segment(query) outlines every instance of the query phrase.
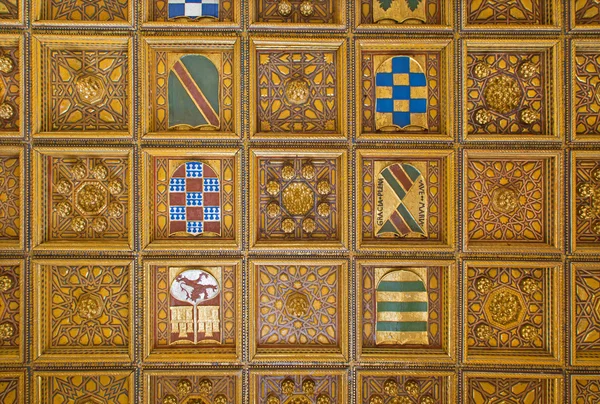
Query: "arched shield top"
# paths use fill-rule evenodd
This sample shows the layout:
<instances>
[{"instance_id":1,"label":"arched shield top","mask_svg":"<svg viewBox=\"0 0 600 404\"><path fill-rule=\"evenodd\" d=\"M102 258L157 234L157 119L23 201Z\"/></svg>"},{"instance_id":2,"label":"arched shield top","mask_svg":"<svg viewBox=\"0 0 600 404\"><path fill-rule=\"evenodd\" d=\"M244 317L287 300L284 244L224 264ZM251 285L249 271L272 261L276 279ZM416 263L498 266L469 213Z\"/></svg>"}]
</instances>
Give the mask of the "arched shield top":
<instances>
[{"instance_id":1,"label":"arched shield top","mask_svg":"<svg viewBox=\"0 0 600 404\"><path fill-rule=\"evenodd\" d=\"M395 163L384 168L379 174L377 180L375 233L377 237L423 237L428 235L428 194L427 183L421 170L413 164L405 163Z\"/></svg>"},{"instance_id":2,"label":"arched shield top","mask_svg":"<svg viewBox=\"0 0 600 404\"><path fill-rule=\"evenodd\" d=\"M394 270L384 275L378 283L376 293L377 314L376 333L376 344L381 345L428 344L427 326L428 322L428 300L426 284L422 278L414 272L409 270Z\"/></svg>"},{"instance_id":3,"label":"arched shield top","mask_svg":"<svg viewBox=\"0 0 600 404\"><path fill-rule=\"evenodd\" d=\"M413 24L426 23L427 19L426 14L426 0L373 0L373 18L375 23L409 23Z\"/></svg>"},{"instance_id":4,"label":"arched shield top","mask_svg":"<svg viewBox=\"0 0 600 404\"><path fill-rule=\"evenodd\" d=\"M427 78L421 65L413 58L409 56L397 56L385 60L376 70L376 104L375 121L377 130L390 131L404 129L428 129L427 115L428 99L428 93Z\"/></svg>"},{"instance_id":5,"label":"arched shield top","mask_svg":"<svg viewBox=\"0 0 600 404\"><path fill-rule=\"evenodd\" d=\"M220 235L222 211L221 204L221 181L214 169L207 164L200 162L192 161L181 165L175 170L169 181L169 231L172 236L181 233L196 235Z\"/></svg>"},{"instance_id":6,"label":"arched shield top","mask_svg":"<svg viewBox=\"0 0 600 404\"><path fill-rule=\"evenodd\" d=\"M183 127L188 128L213 127L218 129L220 122L219 114L220 108L220 98L219 94L220 84L220 76L217 68L210 59L201 55L185 55L175 62L169 73L168 84L168 94L169 128Z\"/></svg>"}]
</instances>

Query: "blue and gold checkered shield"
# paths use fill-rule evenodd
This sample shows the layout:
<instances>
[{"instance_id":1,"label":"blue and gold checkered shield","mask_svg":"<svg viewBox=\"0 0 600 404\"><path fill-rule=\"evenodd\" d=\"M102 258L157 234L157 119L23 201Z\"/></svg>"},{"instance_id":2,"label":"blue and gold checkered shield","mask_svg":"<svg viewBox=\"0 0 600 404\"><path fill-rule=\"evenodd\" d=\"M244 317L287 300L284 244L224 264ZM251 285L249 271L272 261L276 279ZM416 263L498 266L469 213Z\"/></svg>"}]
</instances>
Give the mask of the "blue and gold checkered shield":
<instances>
[{"instance_id":1,"label":"blue and gold checkered shield","mask_svg":"<svg viewBox=\"0 0 600 404\"><path fill-rule=\"evenodd\" d=\"M376 112L375 117L376 129L385 131L411 128L422 129L428 129L427 115L428 95L427 78L421 66L414 58L407 56L396 56L388 59L379 66L376 72Z\"/></svg>"}]
</instances>

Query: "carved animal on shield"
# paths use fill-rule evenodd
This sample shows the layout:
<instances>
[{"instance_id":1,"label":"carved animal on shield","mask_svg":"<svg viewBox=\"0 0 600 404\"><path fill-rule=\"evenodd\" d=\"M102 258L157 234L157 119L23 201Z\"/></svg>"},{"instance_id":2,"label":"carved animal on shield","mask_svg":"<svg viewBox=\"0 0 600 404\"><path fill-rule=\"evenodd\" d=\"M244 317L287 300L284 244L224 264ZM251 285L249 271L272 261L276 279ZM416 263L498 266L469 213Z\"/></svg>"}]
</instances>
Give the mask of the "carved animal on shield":
<instances>
[{"instance_id":1,"label":"carved animal on shield","mask_svg":"<svg viewBox=\"0 0 600 404\"><path fill-rule=\"evenodd\" d=\"M200 283L209 278L205 275L201 276L198 280L191 280L186 277L179 275L176 279L177 282L179 282L181 290L185 293L189 301L197 301L201 299L207 299L209 295L209 290L214 294L218 288L214 285L205 285ZM192 289L190 290L183 287L184 285Z\"/></svg>"}]
</instances>

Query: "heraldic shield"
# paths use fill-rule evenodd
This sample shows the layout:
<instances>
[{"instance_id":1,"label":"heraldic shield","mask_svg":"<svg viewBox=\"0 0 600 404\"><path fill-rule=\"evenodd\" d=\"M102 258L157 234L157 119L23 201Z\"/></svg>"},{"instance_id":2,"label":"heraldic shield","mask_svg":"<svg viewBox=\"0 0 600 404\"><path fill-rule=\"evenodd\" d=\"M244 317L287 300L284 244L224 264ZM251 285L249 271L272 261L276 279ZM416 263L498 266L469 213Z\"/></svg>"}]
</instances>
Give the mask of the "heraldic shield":
<instances>
[{"instance_id":1,"label":"heraldic shield","mask_svg":"<svg viewBox=\"0 0 600 404\"><path fill-rule=\"evenodd\" d=\"M397 163L388 166L381 171L377 180L376 207L376 237L418 237L427 236L427 211L428 207L427 198L427 184L421 171L414 165L406 163Z\"/></svg>"},{"instance_id":2,"label":"heraldic shield","mask_svg":"<svg viewBox=\"0 0 600 404\"><path fill-rule=\"evenodd\" d=\"M201 55L185 55L175 62L169 74L168 85L169 128L192 129L207 127L218 128L220 123L219 112L219 96L220 78L218 70L211 60Z\"/></svg>"},{"instance_id":3,"label":"heraldic shield","mask_svg":"<svg viewBox=\"0 0 600 404\"><path fill-rule=\"evenodd\" d=\"M221 186L219 178L215 171L208 165L201 162L187 162L177 168L169 180L169 228L170 234L185 233L195 235L221 235Z\"/></svg>"},{"instance_id":4,"label":"heraldic shield","mask_svg":"<svg viewBox=\"0 0 600 404\"><path fill-rule=\"evenodd\" d=\"M411 24L426 23L426 0L373 0L373 16L374 22L387 23L407 23Z\"/></svg>"},{"instance_id":5,"label":"heraldic shield","mask_svg":"<svg viewBox=\"0 0 600 404\"><path fill-rule=\"evenodd\" d=\"M203 18L218 18L219 14L219 0L168 0L168 14L170 19L183 18L188 18L192 19Z\"/></svg>"},{"instance_id":6,"label":"heraldic shield","mask_svg":"<svg viewBox=\"0 0 600 404\"><path fill-rule=\"evenodd\" d=\"M420 64L414 58L407 56L398 56L387 59L376 70L376 109L375 118L377 130L390 131L401 129L414 129L419 130L428 129L427 114L428 94L427 79Z\"/></svg>"},{"instance_id":7,"label":"heraldic shield","mask_svg":"<svg viewBox=\"0 0 600 404\"><path fill-rule=\"evenodd\" d=\"M416 344L424 345L429 343L427 330L428 318L428 299L426 286L422 278L416 273L410 270L395 270L385 274L378 283L376 292L377 310L376 337L376 343L393 345ZM426 277L426 269L422 271Z\"/></svg>"}]
</instances>

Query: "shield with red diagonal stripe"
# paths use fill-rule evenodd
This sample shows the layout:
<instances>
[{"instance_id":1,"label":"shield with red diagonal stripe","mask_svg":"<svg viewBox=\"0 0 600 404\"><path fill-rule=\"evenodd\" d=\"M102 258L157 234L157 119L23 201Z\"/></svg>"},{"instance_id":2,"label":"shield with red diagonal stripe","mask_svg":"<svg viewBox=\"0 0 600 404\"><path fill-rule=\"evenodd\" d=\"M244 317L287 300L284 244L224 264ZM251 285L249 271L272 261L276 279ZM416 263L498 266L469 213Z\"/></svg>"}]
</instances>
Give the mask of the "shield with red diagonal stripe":
<instances>
[{"instance_id":1,"label":"shield with red diagonal stripe","mask_svg":"<svg viewBox=\"0 0 600 404\"><path fill-rule=\"evenodd\" d=\"M211 60L202 55L185 55L174 63L169 74L168 85L169 128L190 128L211 127L218 128L220 124L219 109L219 99L220 77L218 69Z\"/></svg>"},{"instance_id":2,"label":"shield with red diagonal stripe","mask_svg":"<svg viewBox=\"0 0 600 404\"><path fill-rule=\"evenodd\" d=\"M193 161L180 165L171 176L169 183L169 234L185 233L195 235L216 235L221 235L221 187L220 180L216 172L207 164Z\"/></svg>"},{"instance_id":3,"label":"shield with red diagonal stripe","mask_svg":"<svg viewBox=\"0 0 600 404\"><path fill-rule=\"evenodd\" d=\"M422 237L427 236L428 197L426 181L421 171L414 165L407 163L395 163L384 168L378 175L376 195L376 212L375 233L377 237Z\"/></svg>"}]
</instances>

